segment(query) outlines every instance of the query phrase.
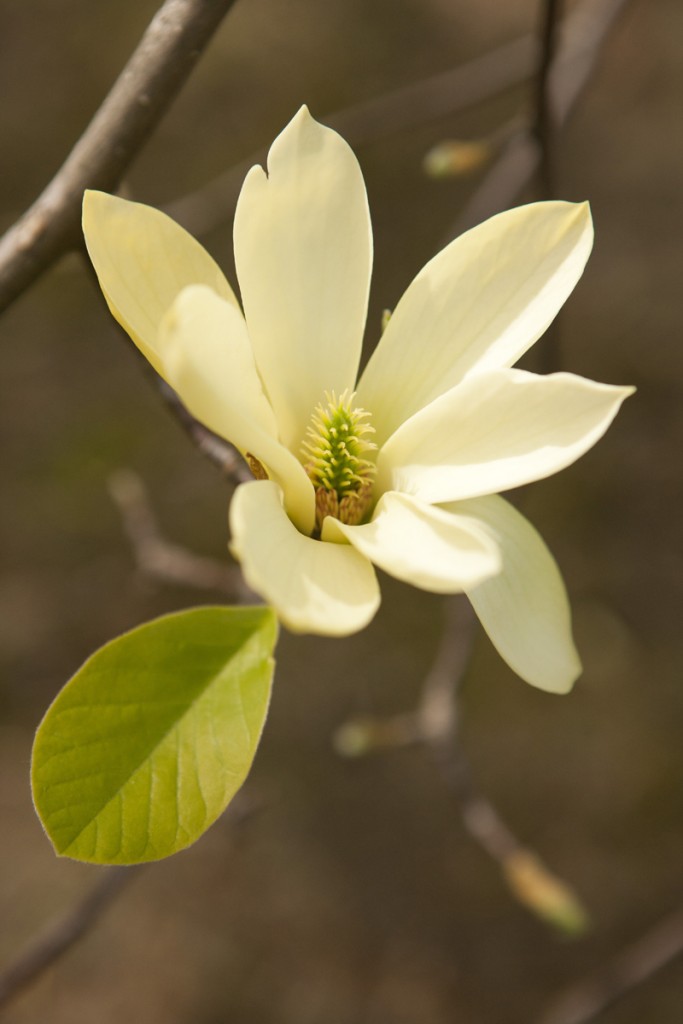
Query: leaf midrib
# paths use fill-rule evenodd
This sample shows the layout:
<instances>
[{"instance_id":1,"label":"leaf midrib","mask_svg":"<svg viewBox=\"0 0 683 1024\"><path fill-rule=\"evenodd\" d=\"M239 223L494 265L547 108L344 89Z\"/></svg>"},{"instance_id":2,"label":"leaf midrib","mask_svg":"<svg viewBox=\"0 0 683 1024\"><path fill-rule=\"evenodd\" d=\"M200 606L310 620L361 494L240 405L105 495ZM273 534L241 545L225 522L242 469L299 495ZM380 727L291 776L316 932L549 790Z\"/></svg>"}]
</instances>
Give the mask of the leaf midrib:
<instances>
[{"instance_id":1,"label":"leaf midrib","mask_svg":"<svg viewBox=\"0 0 683 1024\"><path fill-rule=\"evenodd\" d=\"M95 822L110 805L122 792L149 759L164 743L174 730L178 729L178 723L187 716L199 701L203 700L207 693L213 686L217 684L229 665L236 659L253 640L259 630L257 629L238 647L227 661L221 670L210 677L207 683L197 695L187 705L183 714L171 724L155 742L150 746L145 754L128 774L118 787L69 841L67 845L59 848L60 854L67 854L77 842L89 826ZM246 724L242 701L242 717L251 743L251 731Z\"/></svg>"}]
</instances>

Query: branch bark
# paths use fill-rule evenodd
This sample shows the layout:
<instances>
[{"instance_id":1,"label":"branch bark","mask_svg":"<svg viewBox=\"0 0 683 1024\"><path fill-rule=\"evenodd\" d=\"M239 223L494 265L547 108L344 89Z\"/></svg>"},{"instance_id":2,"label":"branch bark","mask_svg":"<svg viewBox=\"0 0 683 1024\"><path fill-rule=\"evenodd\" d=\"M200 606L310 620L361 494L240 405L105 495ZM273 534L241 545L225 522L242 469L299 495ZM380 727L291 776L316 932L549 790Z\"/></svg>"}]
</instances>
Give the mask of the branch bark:
<instances>
[{"instance_id":1,"label":"branch bark","mask_svg":"<svg viewBox=\"0 0 683 1024\"><path fill-rule=\"evenodd\" d=\"M166 0L148 27L140 43L83 135L44 192L0 241L0 313L66 250L78 245L80 238L80 213L83 191L88 187L114 191L133 160L186 80L221 21L236 0Z\"/></svg>"}]
</instances>

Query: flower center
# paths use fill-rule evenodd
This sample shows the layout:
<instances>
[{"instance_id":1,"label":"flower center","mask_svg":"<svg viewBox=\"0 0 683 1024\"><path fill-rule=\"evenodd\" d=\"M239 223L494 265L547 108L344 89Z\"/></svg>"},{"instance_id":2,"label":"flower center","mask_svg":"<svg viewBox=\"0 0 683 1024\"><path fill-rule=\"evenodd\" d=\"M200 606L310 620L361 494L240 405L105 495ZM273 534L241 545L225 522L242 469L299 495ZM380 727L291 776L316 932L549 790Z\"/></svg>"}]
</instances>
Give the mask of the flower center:
<instances>
[{"instance_id":1,"label":"flower center","mask_svg":"<svg viewBox=\"0 0 683 1024\"><path fill-rule=\"evenodd\" d=\"M370 412L352 406L356 394L344 391L338 399L334 392L325 392L324 401L315 408L302 445L302 461L316 492L316 527L319 534L324 517L330 515L349 525L356 525L361 522L371 503L375 463L366 456L377 448L367 437L375 431L369 422Z\"/></svg>"}]
</instances>

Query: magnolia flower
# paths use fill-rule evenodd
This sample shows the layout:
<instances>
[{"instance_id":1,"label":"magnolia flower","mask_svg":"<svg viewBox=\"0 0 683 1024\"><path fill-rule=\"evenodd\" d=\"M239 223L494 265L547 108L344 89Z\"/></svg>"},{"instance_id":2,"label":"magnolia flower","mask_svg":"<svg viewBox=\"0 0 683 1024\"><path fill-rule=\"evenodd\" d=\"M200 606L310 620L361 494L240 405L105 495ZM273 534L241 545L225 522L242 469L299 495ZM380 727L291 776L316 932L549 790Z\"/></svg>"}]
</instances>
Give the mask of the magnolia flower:
<instances>
[{"instance_id":1,"label":"magnolia flower","mask_svg":"<svg viewBox=\"0 0 683 1024\"><path fill-rule=\"evenodd\" d=\"M267 173L257 165L247 175L237 205L234 227L235 259L244 312L219 268L201 246L173 221L154 209L97 192L85 193L83 224L88 250L112 314L198 420L241 450L256 478L237 487L230 507L231 548L250 586L272 604L290 630L341 636L362 629L375 614L381 598L374 566L429 592L467 594L494 645L516 673L534 685L559 693L568 690L581 669L572 639L568 601L558 567L533 526L497 493L547 476L571 464L602 436L630 389L604 385L562 372L544 377L510 367L544 332L580 277L593 242L588 204L538 203L501 214L455 240L425 266L401 298L364 373L356 383L366 316L372 257L372 237L366 192L357 159L339 135L315 122L304 106L270 147Z\"/></svg>"}]
</instances>

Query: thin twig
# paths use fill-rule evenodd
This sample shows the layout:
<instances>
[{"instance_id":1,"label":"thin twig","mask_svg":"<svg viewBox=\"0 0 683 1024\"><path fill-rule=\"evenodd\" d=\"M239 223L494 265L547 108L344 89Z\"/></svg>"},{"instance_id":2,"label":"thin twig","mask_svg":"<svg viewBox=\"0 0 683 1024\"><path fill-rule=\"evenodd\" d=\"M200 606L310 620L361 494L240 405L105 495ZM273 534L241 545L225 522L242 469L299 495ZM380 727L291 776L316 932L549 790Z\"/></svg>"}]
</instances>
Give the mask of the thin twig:
<instances>
[{"instance_id":1,"label":"thin twig","mask_svg":"<svg viewBox=\"0 0 683 1024\"><path fill-rule=\"evenodd\" d=\"M591 1024L601 1013L683 954L683 909L679 909L666 917L637 941L615 956L590 977L573 985L555 999L551 1006L539 1020L537 1024Z\"/></svg>"},{"instance_id":2,"label":"thin twig","mask_svg":"<svg viewBox=\"0 0 683 1024\"><path fill-rule=\"evenodd\" d=\"M471 606L464 597L450 597L445 602L444 629L434 662L424 681L418 706L414 711L385 718L362 718L348 721L339 728L334 738L335 747L343 756L357 756L409 745L420 745L434 762L457 803L464 828L470 836L499 866L509 888L517 900L539 917L563 933L571 935L581 933L587 925L587 915L571 888L547 868L536 853L522 843L508 827L491 801L476 787L466 754L459 740L459 694L468 668L477 621Z\"/></svg>"},{"instance_id":3,"label":"thin twig","mask_svg":"<svg viewBox=\"0 0 683 1024\"><path fill-rule=\"evenodd\" d=\"M551 68L555 54L559 19L561 11L561 0L542 0L542 15L540 29L540 53L535 83L534 117L532 130L540 150L539 167L539 176L542 198L551 199L554 194L554 119L549 86Z\"/></svg>"},{"instance_id":4,"label":"thin twig","mask_svg":"<svg viewBox=\"0 0 683 1024\"><path fill-rule=\"evenodd\" d=\"M466 109L519 84L531 75L538 45L533 35L526 35L457 67L346 108L323 118L326 124L340 132L346 140L354 146L383 139ZM243 179L252 165L264 162L265 150L260 148L250 156L193 192L168 204L165 211L194 234L201 236L231 217Z\"/></svg>"},{"instance_id":5,"label":"thin twig","mask_svg":"<svg viewBox=\"0 0 683 1024\"><path fill-rule=\"evenodd\" d=\"M128 350L138 357L140 367L144 375L161 398L169 411L179 423L193 444L205 458L218 468L222 475L234 484L248 481L254 478L239 451L229 442L212 431L193 416L170 385L154 370L138 348L131 343L130 335L120 324L108 318L110 325L123 342ZM108 316L106 302L92 264L89 260L84 260L84 267L93 286L96 299Z\"/></svg>"},{"instance_id":6,"label":"thin twig","mask_svg":"<svg viewBox=\"0 0 683 1024\"><path fill-rule=\"evenodd\" d=\"M459 725L458 697L465 678L471 656L476 630L477 620L471 605L463 596L458 595L445 599L443 629L441 641L431 668L424 681L418 713L421 737L434 743L450 743L457 736Z\"/></svg>"},{"instance_id":7,"label":"thin twig","mask_svg":"<svg viewBox=\"0 0 683 1024\"><path fill-rule=\"evenodd\" d=\"M132 547L137 566L143 573L168 583L181 584L200 589L224 591L237 599L243 596L242 576L237 568L216 560L198 555L168 541L162 536L144 485L140 477L131 470L119 470L111 475L108 482L109 492L121 515L123 527Z\"/></svg>"},{"instance_id":8,"label":"thin twig","mask_svg":"<svg viewBox=\"0 0 683 1024\"><path fill-rule=\"evenodd\" d=\"M218 467L223 475L236 482L245 482L253 478L245 462L239 452L227 441L215 434L194 417L183 404L175 391L161 378L155 375L158 390L167 406L186 432L199 451L211 462Z\"/></svg>"},{"instance_id":9,"label":"thin twig","mask_svg":"<svg viewBox=\"0 0 683 1024\"><path fill-rule=\"evenodd\" d=\"M468 832L495 859L501 860L520 847L493 807L474 787L469 766L459 739L459 697L471 657L477 622L472 606L464 597L450 597L444 601L444 622L441 640L431 668L424 681L418 706L414 714L413 737L424 744L461 806L463 821Z\"/></svg>"},{"instance_id":10,"label":"thin twig","mask_svg":"<svg viewBox=\"0 0 683 1024\"><path fill-rule=\"evenodd\" d=\"M44 192L0 241L0 312L4 309L62 254L78 245L81 202L84 188L95 188L113 191L182 86L234 0L166 0L148 27L140 43L86 130Z\"/></svg>"},{"instance_id":11,"label":"thin twig","mask_svg":"<svg viewBox=\"0 0 683 1024\"><path fill-rule=\"evenodd\" d=\"M426 679L418 712L422 738L429 753L458 804L463 825L470 836L499 865L506 883L516 899L538 916L565 934L581 933L587 925L587 915L572 890L546 867L536 853L524 845L510 829L492 802L476 785L466 753L459 739L459 694L470 659L476 621L473 609L463 599L458 605L452 600L446 607L445 635L432 668Z\"/></svg>"},{"instance_id":12,"label":"thin twig","mask_svg":"<svg viewBox=\"0 0 683 1024\"><path fill-rule=\"evenodd\" d=\"M127 883L139 872L140 868L110 868L81 901L72 908L55 924L50 925L34 939L28 948L0 974L0 1008L4 1007L16 996L49 968L93 928Z\"/></svg>"},{"instance_id":13,"label":"thin twig","mask_svg":"<svg viewBox=\"0 0 683 1024\"><path fill-rule=\"evenodd\" d=\"M535 82L534 115L532 129L539 151L538 182L541 200L550 200L556 196L555 163L555 126L550 91L550 75L555 55L558 32L558 22L561 11L562 0L541 0L542 14L540 28L540 55ZM561 313L555 319L545 333L543 345L536 350L540 372L547 374L561 370Z\"/></svg>"},{"instance_id":14,"label":"thin twig","mask_svg":"<svg viewBox=\"0 0 683 1024\"><path fill-rule=\"evenodd\" d=\"M469 602L459 595L444 599L444 621L439 645L432 665L422 684L420 699L415 710L383 718L363 717L352 719L341 725L334 736L334 744L339 753L348 756L357 756L380 750L415 744L429 744L439 748L450 743L455 737L459 722L457 697L468 667L475 631L476 621Z\"/></svg>"},{"instance_id":15,"label":"thin twig","mask_svg":"<svg viewBox=\"0 0 683 1024\"><path fill-rule=\"evenodd\" d=\"M548 84L554 123L557 130L565 124L596 67L598 56L618 16L622 13L628 0L586 0L565 20L560 33L560 44L549 74ZM528 184L538 167L540 152L537 141L529 131L520 131L512 137L478 187L444 239L444 243L503 209L512 205L524 187Z\"/></svg>"},{"instance_id":16,"label":"thin twig","mask_svg":"<svg viewBox=\"0 0 683 1024\"><path fill-rule=\"evenodd\" d=\"M59 920L41 930L29 943L25 949L0 975L0 1009L4 1008L25 989L33 983L93 930L109 907L117 898L128 883L149 865L143 864L125 867L113 867L103 870L99 880L88 893ZM240 790L219 820L230 828L233 835L266 807L262 798L251 791Z\"/></svg>"},{"instance_id":17,"label":"thin twig","mask_svg":"<svg viewBox=\"0 0 683 1024\"><path fill-rule=\"evenodd\" d=\"M377 141L408 130L422 127L431 122L475 106L519 84L531 74L537 49L537 42L532 35L525 35L458 66L423 80L358 103L325 119L327 123L355 145Z\"/></svg>"},{"instance_id":18,"label":"thin twig","mask_svg":"<svg viewBox=\"0 0 683 1024\"><path fill-rule=\"evenodd\" d=\"M82 192L87 186L113 190L186 78L193 63L234 0L167 0L149 27L141 43L81 139L46 190L0 241L0 313L61 255L81 242L78 227ZM327 119L355 144L392 134L471 106L520 82L530 73L538 42L527 35L480 58L432 78L354 106ZM508 204L528 181L538 162L538 151L524 132L512 139L473 200L459 220L449 238ZM230 215L246 170L264 156L260 150L203 187L167 206L167 212L199 236ZM581 9L566 20L564 35L571 43L572 80L581 86L591 70L595 57L580 44L584 37L600 35L604 8L612 21L611 7L621 8L627 0L603 0L596 12ZM575 99L571 88L555 97L556 121L561 122ZM494 173L501 162L501 174Z\"/></svg>"}]
</instances>

